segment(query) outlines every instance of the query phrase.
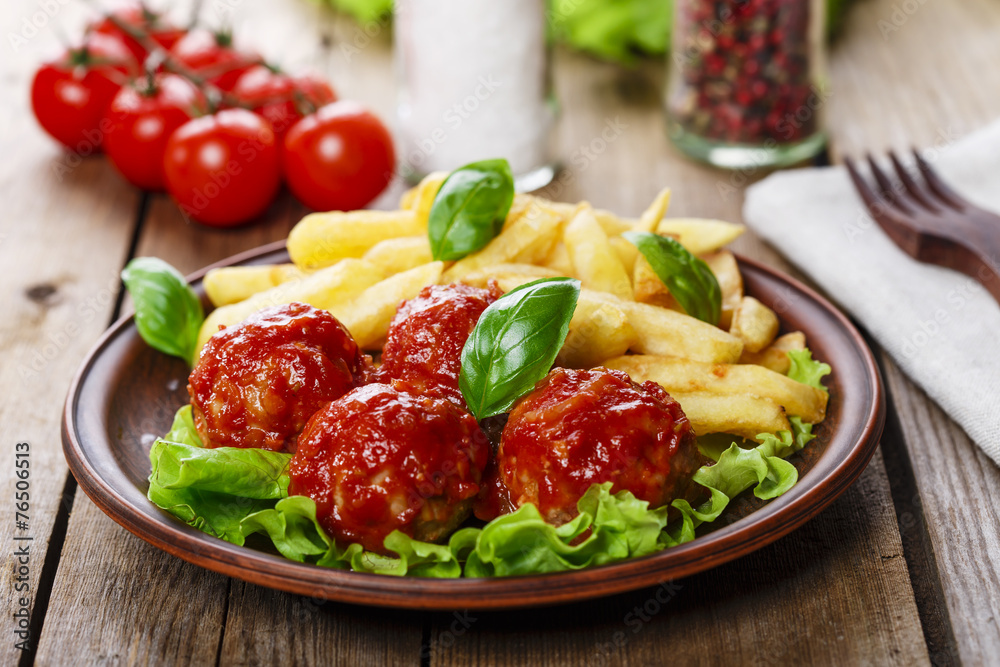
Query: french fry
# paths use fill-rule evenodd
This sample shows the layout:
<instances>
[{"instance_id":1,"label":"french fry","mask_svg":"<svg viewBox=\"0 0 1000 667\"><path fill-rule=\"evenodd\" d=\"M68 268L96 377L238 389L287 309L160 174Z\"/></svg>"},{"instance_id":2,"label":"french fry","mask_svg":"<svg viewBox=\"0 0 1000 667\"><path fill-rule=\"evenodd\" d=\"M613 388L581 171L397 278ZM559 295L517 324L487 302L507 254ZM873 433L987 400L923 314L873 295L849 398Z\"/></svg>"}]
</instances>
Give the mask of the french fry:
<instances>
[{"instance_id":1,"label":"french fry","mask_svg":"<svg viewBox=\"0 0 1000 667\"><path fill-rule=\"evenodd\" d=\"M670 293L669 290L644 257L640 256L636 259L633 271L633 287L636 301L680 312L684 312L676 300Z\"/></svg>"},{"instance_id":2,"label":"french fry","mask_svg":"<svg viewBox=\"0 0 1000 667\"><path fill-rule=\"evenodd\" d=\"M598 365L606 359L616 357L625 353L635 338L635 332L624 310L610 301L589 297L586 293L582 293L571 321L567 338L556 360L556 365L571 368L590 368Z\"/></svg>"},{"instance_id":3,"label":"french fry","mask_svg":"<svg viewBox=\"0 0 1000 667\"><path fill-rule=\"evenodd\" d=\"M752 353L745 350L740 358L739 363L744 364L757 364L784 375L788 373L791 363L787 353L792 350L801 350L806 348L805 334L801 332L792 332L776 338L766 349L756 353Z\"/></svg>"},{"instance_id":4,"label":"french fry","mask_svg":"<svg viewBox=\"0 0 1000 667\"><path fill-rule=\"evenodd\" d=\"M557 242L550 251L549 255L540 262L540 264L556 272L561 276L572 276L574 272L568 251L564 243L558 240L557 236Z\"/></svg>"},{"instance_id":5,"label":"french fry","mask_svg":"<svg viewBox=\"0 0 1000 667\"><path fill-rule=\"evenodd\" d=\"M666 213L669 206L671 191L669 188L663 188L657 195L649 206L643 213L635 225L634 230L636 231L653 233L657 231L658 226Z\"/></svg>"},{"instance_id":6,"label":"french fry","mask_svg":"<svg viewBox=\"0 0 1000 667\"><path fill-rule=\"evenodd\" d=\"M746 230L744 225L715 220L703 219L677 219L664 219L656 228L657 233L674 237L693 254L700 255L716 251L738 238Z\"/></svg>"},{"instance_id":7,"label":"french fry","mask_svg":"<svg viewBox=\"0 0 1000 667\"><path fill-rule=\"evenodd\" d=\"M639 254L638 248L633 244L620 236L609 236L609 242L614 249L627 273L632 274Z\"/></svg>"},{"instance_id":8,"label":"french fry","mask_svg":"<svg viewBox=\"0 0 1000 667\"><path fill-rule=\"evenodd\" d=\"M392 276L371 285L348 302L339 304L328 310L344 324L351 333L360 347L364 349L377 349L386 337L392 318L401 301L416 297L425 286L435 284L440 280L443 268L443 262L432 262Z\"/></svg>"},{"instance_id":9,"label":"french fry","mask_svg":"<svg viewBox=\"0 0 1000 667\"><path fill-rule=\"evenodd\" d=\"M721 305L719 327L726 330L730 328L734 312L741 302L743 295L743 281L736 259L731 252L725 250L707 255L702 258L715 275L721 289Z\"/></svg>"},{"instance_id":10,"label":"french fry","mask_svg":"<svg viewBox=\"0 0 1000 667\"><path fill-rule=\"evenodd\" d=\"M307 215L292 229L287 241L288 252L293 262L301 269L308 270L329 266L344 258L359 258L373 246L386 238L416 236L426 233L426 226L419 221L415 213L407 210L392 211L358 210L347 212L334 211Z\"/></svg>"},{"instance_id":11,"label":"french fry","mask_svg":"<svg viewBox=\"0 0 1000 667\"><path fill-rule=\"evenodd\" d=\"M541 264L545 259L551 255L555 248L560 242L559 228L561 228L561 223L554 234L543 234L538 236L512 258L513 263L532 264ZM542 215L552 215L547 212Z\"/></svg>"},{"instance_id":12,"label":"french fry","mask_svg":"<svg viewBox=\"0 0 1000 667\"><path fill-rule=\"evenodd\" d=\"M447 283L457 281L463 276L488 266L509 263L524 252L530 249L547 248L557 238L560 227L560 218L552 213L539 208L520 217L483 248L458 261L445 272L442 280Z\"/></svg>"},{"instance_id":13,"label":"french fry","mask_svg":"<svg viewBox=\"0 0 1000 667\"><path fill-rule=\"evenodd\" d=\"M523 224L529 223L532 219L542 217L553 217L558 218L559 232L563 229L568 220L562 211L552 206L552 202L543 198L517 194L505 222L504 229L519 221ZM521 250L510 260L516 263L542 264L547 257L552 253L556 245L560 243L561 233L558 232L554 235L542 235Z\"/></svg>"},{"instance_id":14,"label":"french fry","mask_svg":"<svg viewBox=\"0 0 1000 667\"><path fill-rule=\"evenodd\" d=\"M701 392L694 393L670 393L673 398L678 401L697 435L703 435L713 433L728 433L751 439L762 433L774 433L781 430L790 430L790 425L782 407L770 399L744 395L726 395Z\"/></svg>"},{"instance_id":15,"label":"french fry","mask_svg":"<svg viewBox=\"0 0 1000 667\"><path fill-rule=\"evenodd\" d=\"M432 258L428 239L426 235L419 236L392 238L381 241L373 246L364 254L363 259L381 267L387 276L402 272L421 265L431 262Z\"/></svg>"},{"instance_id":16,"label":"french fry","mask_svg":"<svg viewBox=\"0 0 1000 667\"><path fill-rule=\"evenodd\" d=\"M416 214L418 223L426 230L430 212L435 198L442 185L449 175L449 172L438 171L440 172L433 172L425 177L417 186L413 202L409 208Z\"/></svg>"},{"instance_id":17,"label":"french fry","mask_svg":"<svg viewBox=\"0 0 1000 667\"><path fill-rule=\"evenodd\" d=\"M483 268L465 275L460 279L462 283L473 286L483 288L492 280L496 280L500 283L511 284L515 281L523 279L517 286L539 279L564 275L548 268L530 264L501 264Z\"/></svg>"},{"instance_id":18,"label":"french fry","mask_svg":"<svg viewBox=\"0 0 1000 667\"><path fill-rule=\"evenodd\" d=\"M206 317L199 332L198 347L199 352L209 338L217 332L220 326L231 326L242 321L262 308L294 302L303 302L320 309L333 311L385 278L381 269L373 264L359 259L345 259L337 264L255 294L246 300L217 308Z\"/></svg>"},{"instance_id":19,"label":"french fry","mask_svg":"<svg viewBox=\"0 0 1000 667\"><path fill-rule=\"evenodd\" d=\"M494 278L498 286L504 293L509 292L525 284L539 279L539 278L522 274L508 273L499 275ZM465 282L465 278L461 278L461 282Z\"/></svg>"},{"instance_id":20,"label":"french fry","mask_svg":"<svg viewBox=\"0 0 1000 667\"><path fill-rule=\"evenodd\" d=\"M669 393L681 394L702 392L730 395L745 395L767 398L784 407L787 414L797 416L809 423L819 422L824 418L827 401L826 393L808 385L801 383L761 366L738 364L703 363L680 358L646 355L628 355L604 362L609 367L625 371L637 382L651 380L660 384Z\"/></svg>"},{"instance_id":21,"label":"french fry","mask_svg":"<svg viewBox=\"0 0 1000 667\"><path fill-rule=\"evenodd\" d=\"M606 292L625 300L634 300L631 282L618 255L608 241L608 237L595 218L588 204L578 211L565 230L563 238L571 260L575 276L581 280L582 286L592 290Z\"/></svg>"},{"instance_id":22,"label":"french fry","mask_svg":"<svg viewBox=\"0 0 1000 667\"><path fill-rule=\"evenodd\" d=\"M419 184L408 189L401 195L399 205L399 210L413 210L419 188Z\"/></svg>"},{"instance_id":23,"label":"french fry","mask_svg":"<svg viewBox=\"0 0 1000 667\"><path fill-rule=\"evenodd\" d=\"M210 300L215 307L241 302L257 293L265 291L283 283L305 277L307 274L293 264L223 267L210 270L203 279L203 285Z\"/></svg>"},{"instance_id":24,"label":"french fry","mask_svg":"<svg viewBox=\"0 0 1000 667\"><path fill-rule=\"evenodd\" d=\"M593 209L594 216L605 232L610 237L618 236L623 232L633 230L638 221L634 219L623 218L609 211L601 209ZM550 208L558 212L564 217L567 222L572 218L578 208L578 204L562 202L553 202L544 200Z\"/></svg>"},{"instance_id":25,"label":"french fry","mask_svg":"<svg viewBox=\"0 0 1000 667\"><path fill-rule=\"evenodd\" d=\"M548 200L546 200L525 194L519 193L515 194L510 208L504 222L503 229L507 228L523 216L531 212L536 216L543 208L542 204ZM557 211L550 209L556 213L558 217L564 217Z\"/></svg>"},{"instance_id":26,"label":"french fry","mask_svg":"<svg viewBox=\"0 0 1000 667\"><path fill-rule=\"evenodd\" d=\"M616 236L635 227L637 220L629 218L622 218L611 212L601 209L594 209L594 213L595 217L602 228L609 237Z\"/></svg>"},{"instance_id":27,"label":"french fry","mask_svg":"<svg viewBox=\"0 0 1000 667\"><path fill-rule=\"evenodd\" d=\"M758 300L749 296L744 296L733 315L730 332L744 341L744 350L753 353L759 352L771 344L779 329L780 324L777 316L773 311Z\"/></svg>"},{"instance_id":28,"label":"french fry","mask_svg":"<svg viewBox=\"0 0 1000 667\"><path fill-rule=\"evenodd\" d=\"M739 359L743 346L742 341L723 330L688 315L659 307L616 299L610 295L583 290L581 296L610 300L620 306L626 313L636 333L636 338L630 349L641 354L671 356L711 363L734 363Z\"/></svg>"}]
</instances>

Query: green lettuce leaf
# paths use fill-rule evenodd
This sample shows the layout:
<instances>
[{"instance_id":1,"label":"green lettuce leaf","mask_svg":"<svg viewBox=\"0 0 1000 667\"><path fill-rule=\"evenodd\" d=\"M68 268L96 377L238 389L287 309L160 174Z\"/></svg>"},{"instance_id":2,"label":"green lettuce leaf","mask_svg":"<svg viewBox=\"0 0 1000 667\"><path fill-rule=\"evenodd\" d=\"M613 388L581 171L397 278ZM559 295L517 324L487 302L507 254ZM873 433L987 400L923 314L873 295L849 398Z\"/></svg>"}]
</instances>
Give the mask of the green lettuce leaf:
<instances>
[{"instance_id":1,"label":"green lettuce leaf","mask_svg":"<svg viewBox=\"0 0 1000 667\"><path fill-rule=\"evenodd\" d=\"M533 505L524 505L513 513L496 518L483 528L466 560L465 575L471 577L510 576L580 569L644 555L659 550L658 536L667 522L667 508L649 510L647 502L639 500L626 491L611 495L611 483L593 485L578 502L579 515L569 522L557 527L547 523Z\"/></svg>"},{"instance_id":2,"label":"green lettuce leaf","mask_svg":"<svg viewBox=\"0 0 1000 667\"><path fill-rule=\"evenodd\" d=\"M801 350L789 350L787 354L791 362L788 377L802 383L827 392L821 381L823 377L831 373L831 367L827 364L812 359L812 352L808 349Z\"/></svg>"},{"instance_id":3,"label":"green lettuce leaf","mask_svg":"<svg viewBox=\"0 0 1000 667\"><path fill-rule=\"evenodd\" d=\"M319 566L398 576L405 575L444 578L454 578L461 575L461 566L450 544L463 542L463 531L456 532L447 546L418 541L398 531L392 533L385 539L384 546L398 555L391 557L364 551L358 543L341 548L327 536L317 520L315 501L303 496L291 496L278 501L273 508L264 509L248 516L241 522L240 529L244 538L256 533L266 534L281 554L290 560L315 564Z\"/></svg>"},{"instance_id":4,"label":"green lettuce leaf","mask_svg":"<svg viewBox=\"0 0 1000 667\"><path fill-rule=\"evenodd\" d=\"M374 21L378 21L391 14L393 5L393 0L325 0L325 2L340 11L348 13L359 22L364 24Z\"/></svg>"},{"instance_id":5,"label":"green lettuce leaf","mask_svg":"<svg viewBox=\"0 0 1000 667\"><path fill-rule=\"evenodd\" d=\"M196 429L193 419L193 407L189 404L180 408L176 413L170 431L161 439L171 442L186 444L196 447L205 447Z\"/></svg>"},{"instance_id":6,"label":"green lettuce leaf","mask_svg":"<svg viewBox=\"0 0 1000 667\"><path fill-rule=\"evenodd\" d=\"M193 424L190 405L178 409L171 429L165 437L154 442L150 452L151 471L147 496L153 503L190 525L202 531L239 545L245 542L239 524L248 515L274 505L276 500L287 495L288 478L283 472L291 455L267 450L227 448L205 449Z\"/></svg>"}]
</instances>

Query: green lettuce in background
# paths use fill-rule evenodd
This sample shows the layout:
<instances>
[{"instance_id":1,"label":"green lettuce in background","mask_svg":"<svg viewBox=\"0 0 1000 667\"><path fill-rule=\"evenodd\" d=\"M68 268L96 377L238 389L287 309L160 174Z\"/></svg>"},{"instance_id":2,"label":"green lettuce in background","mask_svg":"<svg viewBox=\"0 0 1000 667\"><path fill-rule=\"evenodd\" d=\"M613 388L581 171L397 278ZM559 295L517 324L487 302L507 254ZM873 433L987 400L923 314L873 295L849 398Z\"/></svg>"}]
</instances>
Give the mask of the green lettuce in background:
<instances>
[{"instance_id":1,"label":"green lettuce in background","mask_svg":"<svg viewBox=\"0 0 1000 667\"><path fill-rule=\"evenodd\" d=\"M526 505L511 514L498 517L481 528L469 527L455 532L445 545L420 542L396 530L383 543L394 557L365 552L358 543L341 548L325 534L317 520L315 503L309 497L288 495L289 479L285 469L292 455L256 449L204 448L193 424L190 405L178 410L171 430L152 446L149 500L195 528L240 546L254 533L267 538L284 557L298 562L371 573L447 578L512 576L574 570L646 555L694 540L697 526L718 519L733 498L750 488L759 499L770 500L783 494L798 481L797 469L784 459L803 448L813 437L811 425L791 416L792 431L758 435L756 446L741 446L725 435L699 438L699 448L714 464L701 467L691 479L708 489L709 498L695 508L680 498L667 507L653 509L627 491L611 494L611 483L593 485L578 502L579 516L559 527L546 523L534 505ZM822 389L821 379L831 371L828 365L812 360L810 351L793 352L790 377ZM680 517L671 521L670 506Z\"/></svg>"},{"instance_id":2,"label":"green lettuce in background","mask_svg":"<svg viewBox=\"0 0 1000 667\"><path fill-rule=\"evenodd\" d=\"M550 26L557 39L575 48L603 59L628 63L638 55L656 55L665 53L668 48L673 4L671 0L548 0ZM348 14L362 23L380 20L392 11L392 0L319 0ZM826 0L828 33L833 34L840 26L849 0Z\"/></svg>"}]
</instances>

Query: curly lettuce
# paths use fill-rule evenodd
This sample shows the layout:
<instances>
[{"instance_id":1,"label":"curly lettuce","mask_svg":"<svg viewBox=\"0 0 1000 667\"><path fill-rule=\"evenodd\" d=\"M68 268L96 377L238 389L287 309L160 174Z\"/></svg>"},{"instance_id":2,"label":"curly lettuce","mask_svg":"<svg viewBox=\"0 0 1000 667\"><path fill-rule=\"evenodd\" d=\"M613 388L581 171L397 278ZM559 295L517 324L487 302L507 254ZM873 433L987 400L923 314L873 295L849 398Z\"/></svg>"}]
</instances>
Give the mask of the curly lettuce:
<instances>
[{"instance_id":1,"label":"curly lettuce","mask_svg":"<svg viewBox=\"0 0 1000 667\"><path fill-rule=\"evenodd\" d=\"M787 354L791 363L787 377L820 390L827 393L826 387L822 383L823 377L830 374L832 369L828 364L813 360L811 351L807 349L801 350L789 350Z\"/></svg>"}]
</instances>

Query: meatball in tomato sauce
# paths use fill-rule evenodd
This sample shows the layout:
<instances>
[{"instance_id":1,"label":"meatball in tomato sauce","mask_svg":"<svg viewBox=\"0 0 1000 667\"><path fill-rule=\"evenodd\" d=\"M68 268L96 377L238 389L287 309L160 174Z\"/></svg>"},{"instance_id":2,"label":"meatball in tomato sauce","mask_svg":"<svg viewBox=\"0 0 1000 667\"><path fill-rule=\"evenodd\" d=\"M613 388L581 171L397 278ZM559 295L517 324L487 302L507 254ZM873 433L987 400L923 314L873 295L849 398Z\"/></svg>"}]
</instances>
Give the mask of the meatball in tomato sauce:
<instances>
[{"instance_id":1,"label":"meatball in tomato sauce","mask_svg":"<svg viewBox=\"0 0 1000 667\"><path fill-rule=\"evenodd\" d=\"M469 516L489 455L489 445L473 415L450 400L421 394L400 381L391 384L375 383L358 388L325 407L310 420L299 441L298 449L289 465L289 494L310 496L317 504L317 518L328 534L343 545L359 542L368 550L385 553L384 538L397 529L419 540L436 541L445 537Z\"/></svg>"},{"instance_id":2,"label":"meatball in tomato sauce","mask_svg":"<svg viewBox=\"0 0 1000 667\"><path fill-rule=\"evenodd\" d=\"M377 375L383 380L399 379L407 382L420 392L448 398L462 406L466 405L458 388L462 349L485 309L503 294L492 281L486 290L462 284L426 286L416 298L405 301L399 307L392 321L382 355L382 364Z\"/></svg>"},{"instance_id":3,"label":"meatball in tomato sauce","mask_svg":"<svg viewBox=\"0 0 1000 667\"><path fill-rule=\"evenodd\" d=\"M371 359L363 355L345 327L329 313L301 303L293 303L263 309L239 324L220 330L206 344L189 378L188 390L191 400L195 425L205 445L211 447L228 446L294 452L299 434L311 416L328 403L364 383L371 368Z\"/></svg>"},{"instance_id":4,"label":"meatball in tomato sauce","mask_svg":"<svg viewBox=\"0 0 1000 667\"><path fill-rule=\"evenodd\" d=\"M502 432L499 449L485 489L475 507L476 516L486 521L510 512L527 503L533 503L548 522L560 525L578 515L577 502L593 483L613 482L612 493L626 490L657 508L684 494L691 475L705 462L698 450L692 429L679 404L654 382L635 383L623 372L608 369L572 370L557 368L550 372L535 388L514 407Z\"/></svg>"}]
</instances>

